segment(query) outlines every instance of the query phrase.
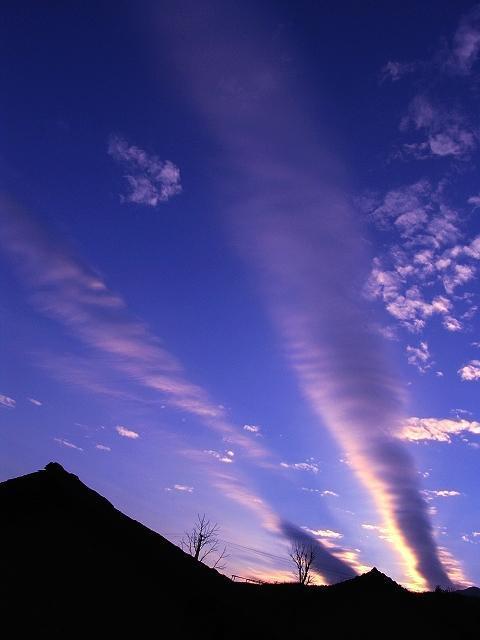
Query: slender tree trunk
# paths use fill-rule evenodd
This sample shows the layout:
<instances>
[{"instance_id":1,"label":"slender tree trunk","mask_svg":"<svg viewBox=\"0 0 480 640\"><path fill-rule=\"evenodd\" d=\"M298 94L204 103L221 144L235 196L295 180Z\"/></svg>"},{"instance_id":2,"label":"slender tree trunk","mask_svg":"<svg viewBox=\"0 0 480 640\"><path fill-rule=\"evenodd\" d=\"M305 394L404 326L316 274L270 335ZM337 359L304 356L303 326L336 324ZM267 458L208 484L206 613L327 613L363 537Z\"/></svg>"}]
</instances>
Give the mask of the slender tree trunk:
<instances>
[{"instance_id":1,"label":"slender tree trunk","mask_svg":"<svg viewBox=\"0 0 480 640\"><path fill-rule=\"evenodd\" d=\"M199 534L198 540L196 545L194 558L197 560L199 559L199 555L202 547L203 538L202 534Z\"/></svg>"}]
</instances>

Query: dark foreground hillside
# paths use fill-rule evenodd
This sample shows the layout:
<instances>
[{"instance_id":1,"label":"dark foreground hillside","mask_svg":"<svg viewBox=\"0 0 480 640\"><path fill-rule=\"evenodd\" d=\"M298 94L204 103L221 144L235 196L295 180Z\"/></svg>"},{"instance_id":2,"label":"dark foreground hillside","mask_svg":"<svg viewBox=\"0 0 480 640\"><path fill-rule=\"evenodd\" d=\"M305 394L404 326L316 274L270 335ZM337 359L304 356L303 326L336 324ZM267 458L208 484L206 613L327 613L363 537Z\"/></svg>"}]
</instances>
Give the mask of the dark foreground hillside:
<instances>
[{"instance_id":1,"label":"dark foreground hillside","mask_svg":"<svg viewBox=\"0 0 480 640\"><path fill-rule=\"evenodd\" d=\"M296 585L251 585L235 583L194 560L164 538L118 511L104 498L84 485L77 477L64 471L60 465L52 463L44 470L0 484L0 638L43 636L59 637L131 635L136 638L229 638L236 637L281 638L334 636L338 638L365 636L372 638L480 638L480 598L448 593L411 594L376 570L334 586L301 588Z\"/></svg>"}]
</instances>

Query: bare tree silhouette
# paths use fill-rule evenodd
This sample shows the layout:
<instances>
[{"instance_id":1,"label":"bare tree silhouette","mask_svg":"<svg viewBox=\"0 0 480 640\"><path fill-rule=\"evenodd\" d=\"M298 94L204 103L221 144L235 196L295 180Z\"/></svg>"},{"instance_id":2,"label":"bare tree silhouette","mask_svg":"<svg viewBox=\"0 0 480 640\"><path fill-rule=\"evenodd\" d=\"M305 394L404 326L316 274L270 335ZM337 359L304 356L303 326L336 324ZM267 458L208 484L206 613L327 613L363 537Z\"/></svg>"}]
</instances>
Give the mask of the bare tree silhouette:
<instances>
[{"instance_id":1,"label":"bare tree silhouette","mask_svg":"<svg viewBox=\"0 0 480 640\"><path fill-rule=\"evenodd\" d=\"M312 583L313 579L311 572L311 566L315 557L315 552L313 547L305 543L297 541L293 543L289 555L295 567L295 575L299 583L303 585L308 585Z\"/></svg>"},{"instance_id":2,"label":"bare tree silhouette","mask_svg":"<svg viewBox=\"0 0 480 640\"><path fill-rule=\"evenodd\" d=\"M229 557L226 546L221 549L219 536L220 530L218 523L212 523L204 515L197 514L197 520L190 531L186 531L181 543L182 549L187 552L200 562L204 562L207 557L211 556L216 558L211 568L219 570L224 570L226 566L226 561Z\"/></svg>"}]
</instances>

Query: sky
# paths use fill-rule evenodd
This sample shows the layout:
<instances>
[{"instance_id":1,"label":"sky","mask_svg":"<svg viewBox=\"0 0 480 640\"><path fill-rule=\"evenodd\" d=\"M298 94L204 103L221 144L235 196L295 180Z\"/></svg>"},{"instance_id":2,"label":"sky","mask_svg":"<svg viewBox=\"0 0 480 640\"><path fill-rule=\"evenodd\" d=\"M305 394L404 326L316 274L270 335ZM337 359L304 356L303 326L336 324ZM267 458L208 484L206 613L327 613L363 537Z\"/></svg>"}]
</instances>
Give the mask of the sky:
<instances>
[{"instance_id":1,"label":"sky","mask_svg":"<svg viewBox=\"0 0 480 640\"><path fill-rule=\"evenodd\" d=\"M480 497L477 490L480 455L480 337L479 333L480 187L477 164L480 157L480 5L470 2L401 3L342 3L161 0L135 3L7 3L1 27L2 97L0 104L0 481L37 470L55 459L122 510L178 544L200 512L218 524L229 555L225 573L270 580L293 579L288 550L296 540L314 546L317 584L338 582L375 566L412 590L480 584Z\"/></svg>"}]
</instances>

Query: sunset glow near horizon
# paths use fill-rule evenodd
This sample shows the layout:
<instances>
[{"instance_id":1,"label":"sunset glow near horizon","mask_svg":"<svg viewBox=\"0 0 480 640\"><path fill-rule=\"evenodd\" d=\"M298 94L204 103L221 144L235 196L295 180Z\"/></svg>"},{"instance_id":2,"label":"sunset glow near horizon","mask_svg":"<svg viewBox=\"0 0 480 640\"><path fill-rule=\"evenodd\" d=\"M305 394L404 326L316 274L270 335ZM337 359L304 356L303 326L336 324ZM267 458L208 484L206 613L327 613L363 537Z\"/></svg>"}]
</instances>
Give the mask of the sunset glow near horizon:
<instances>
[{"instance_id":1,"label":"sunset glow near horizon","mask_svg":"<svg viewBox=\"0 0 480 640\"><path fill-rule=\"evenodd\" d=\"M1 103L0 280L3 294L0 382L0 481L34 471L55 459L123 511L178 544L200 512L219 524L229 556L225 573L271 580L291 580L290 545L297 538L315 544L317 583L334 583L375 567L413 589L480 584L480 408L480 295L480 120L480 6L471 2L391 3L241 2L161 1L42 6L37 3L10 4L2 24L3 98Z\"/></svg>"}]
</instances>

